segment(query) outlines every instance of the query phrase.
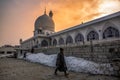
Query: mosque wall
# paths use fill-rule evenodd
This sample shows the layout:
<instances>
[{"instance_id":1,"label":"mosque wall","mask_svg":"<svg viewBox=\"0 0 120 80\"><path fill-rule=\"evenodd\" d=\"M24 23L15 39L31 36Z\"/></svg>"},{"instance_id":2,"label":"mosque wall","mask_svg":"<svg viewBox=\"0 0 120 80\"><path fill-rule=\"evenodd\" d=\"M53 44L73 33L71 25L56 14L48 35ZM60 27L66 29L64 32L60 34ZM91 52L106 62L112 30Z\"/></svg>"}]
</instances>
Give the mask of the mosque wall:
<instances>
[{"instance_id":1,"label":"mosque wall","mask_svg":"<svg viewBox=\"0 0 120 80\"><path fill-rule=\"evenodd\" d=\"M120 53L119 55L120 51L120 40L116 39L117 40L112 41L112 43L108 41L107 42L97 43L97 44L93 41L92 45L89 41L89 44L86 44L82 45L84 44L78 45L79 44L73 45L69 45L57 46L53 47L55 46L42 48L37 48L35 49L35 53L42 52L48 54L55 54L59 53L59 49L61 46L64 50L64 54L67 56L72 56L87 59L85 60L89 60L100 63L107 63L111 62L114 58L120 58Z\"/></svg>"},{"instance_id":2,"label":"mosque wall","mask_svg":"<svg viewBox=\"0 0 120 80\"><path fill-rule=\"evenodd\" d=\"M83 44L89 43L90 40L99 41L108 39L111 40L111 39L120 37L120 18L119 14L120 12L113 14L109 16L104 17L91 21L75 26L72 26L74 27L58 32L54 33L50 30L54 28L54 23L52 19L47 15L46 16L46 12L35 21L39 23L34 23L36 24L35 27L35 31L37 31L37 34L33 36L33 37L22 42L21 45L24 48L41 47L55 46L72 44L85 43ZM46 25L47 24L41 21L43 20L48 21L46 22L51 24L49 25L40 27L39 25L42 24ZM40 29L44 28L42 29L45 29L41 31L45 32L43 33L42 34ZM112 33L109 32L112 31Z\"/></svg>"},{"instance_id":3,"label":"mosque wall","mask_svg":"<svg viewBox=\"0 0 120 80\"><path fill-rule=\"evenodd\" d=\"M44 43L46 46L55 46L59 45L57 46L61 45L76 44L82 43L86 44L90 42L87 40L87 36L89 32L90 33L92 31L96 31L94 32L98 33L99 39L97 40L93 40L97 42L97 41L101 41L102 39L102 41L107 39L111 40L116 37L114 37L114 36L110 38L103 39L103 34L106 28L107 29L108 27L112 27L118 30L119 32L119 37L120 35L120 17L114 17L116 18L112 18L112 19L99 22L93 24L78 28L79 29L74 29L70 31L66 31L66 32L51 36L48 35L48 37L46 36L44 37L41 35L37 37L36 36L29 39L23 42L21 46L24 48L31 48L36 46L37 44L37 47L44 47L41 45L43 40L47 41L46 42L46 44ZM84 40L82 41L76 42L75 39L76 37L79 33L83 35ZM67 43L67 41L66 41L68 36L71 36L72 40L72 41L71 43ZM60 38L62 38L64 42L63 44L59 44L61 43L59 42ZM82 24L78 26L78 27L82 25ZM53 43L54 42L56 43Z\"/></svg>"},{"instance_id":4,"label":"mosque wall","mask_svg":"<svg viewBox=\"0 0 120 80\"><path fill-rule=\"evenodd\" d=\"M120 17L115 17L117 18L112 18L112 19L99 22L94 24L88 25L78 29L74 29L70 31L65 31L67 32L61 33L53 36L49 36L52 38L52 46L54 43L53 42L55 38L57 42L56 46L57 45L59 45L59 39L62 38L64 39L64 44L66 44L66 38L69 36L71 36L73 40L73 43L77 43L75 41L75 37L76 37L78 33L79 35L79 33L83 35L84 39L84 42L88 42L87 37L87 36L91 31L95 31L98 35L98 39L94 39L97 40L103 40L103 34L107 28L111 27L117 29L119 33L118 35L120 35ZM116 38L114 36L111 38ZM79 25L78 27L82 25L83 24ZM110 37L109 39L111 39Z\"/></svg>"}]
</instances>

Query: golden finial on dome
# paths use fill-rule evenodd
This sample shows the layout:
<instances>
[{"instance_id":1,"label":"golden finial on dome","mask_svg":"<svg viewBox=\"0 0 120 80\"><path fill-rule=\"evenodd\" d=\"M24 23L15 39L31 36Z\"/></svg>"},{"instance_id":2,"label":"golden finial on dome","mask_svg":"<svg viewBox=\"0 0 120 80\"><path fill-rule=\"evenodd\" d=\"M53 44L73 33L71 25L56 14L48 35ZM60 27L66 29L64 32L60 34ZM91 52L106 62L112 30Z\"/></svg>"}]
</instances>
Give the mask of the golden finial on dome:
<instances>
[{"instance_id":1,"label":"golden finial on dome","mask_svg":"<svg viewBox=\"0 0 120 80\"><path fill-rule=\"evenodd\" d=\"M52 19L53 16L53 14L52 10L50 10L49 15Z\"/></svg>"}]
</instances>

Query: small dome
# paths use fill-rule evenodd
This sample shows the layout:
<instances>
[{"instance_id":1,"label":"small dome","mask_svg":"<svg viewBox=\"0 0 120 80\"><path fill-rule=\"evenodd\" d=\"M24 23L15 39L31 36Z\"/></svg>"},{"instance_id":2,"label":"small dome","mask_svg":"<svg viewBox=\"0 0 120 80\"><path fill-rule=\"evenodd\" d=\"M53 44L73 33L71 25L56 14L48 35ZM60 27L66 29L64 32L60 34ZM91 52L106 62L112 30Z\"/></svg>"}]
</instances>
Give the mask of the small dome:
<instances>
[{"instance_id":1,"label":"small dome","mask_svg":"<svg viewBox=\"0 0 120 80\"><path fill-rule=\"evenodd\" d=\"M47 14L43 14L43 15L37 18L35 22L35 30L42 29L43 30L47 30L54 31L54 22L51 17L50 18Z\"/></svg>"}]
</instances>

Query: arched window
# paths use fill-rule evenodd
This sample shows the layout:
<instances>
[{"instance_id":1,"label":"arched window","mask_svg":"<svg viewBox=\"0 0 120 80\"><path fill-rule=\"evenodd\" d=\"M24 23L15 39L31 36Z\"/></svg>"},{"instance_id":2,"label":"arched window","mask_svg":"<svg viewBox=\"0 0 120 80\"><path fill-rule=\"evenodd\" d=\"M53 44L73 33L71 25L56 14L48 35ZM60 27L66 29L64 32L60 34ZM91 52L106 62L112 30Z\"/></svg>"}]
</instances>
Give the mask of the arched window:
<instances>
[{"instance_id":1,"label":"arched window","mask_svg":"<svg viewBox=\"0 0 120 80\"><path fill-rule=\"evenodd\" d=\"M73 43L73 40L71 36L68 36L66 40L66 44Z\"/></svg>"},{"instance_id":2,"label":"arched window","mask_svg":"<svg viewBox=\"0 0 120 80\"><path fill-rule=\"evenodd\" d=\"M120 35L119 34L119 30L117 30L117 29L112 27L108 27L108 28L104 30L103 35L103 39L109 38L112 37L119 37Z\"/></svg>"},{"instance_id":3,"label":"arched window","mask_svg":"<svg viewBox=\"0 0 120 80\"><path fill-rule=\"evenodd\" d=\"M80 34L77 34L76 38L75 36L75 41L76 43L82 41L84 41L84 39L83 35L79 33Z\"/></svg>"},{"instance_id":4,"label":"arched window","mask_svg":"<svg viewBox=\"0 0 120 80\"><path fill-rule=\"evenodd\" d=\"M61 38L59 40L59 45L64 44L64 40L65 39Z\"/></svg>"},{"instance_id":5,"label":"arched window","mask_svg":"<svg viewBox=\"0 0 120 80\"><path fill-rule=\"evenodd\" d=\"M45 47L48 46L48 42L45 40L44 39L41 43L41 47Z\"/></svg>"},{"instance_id":6,"label":"arched window","mask_svg":"<svg viewBox=\"0 0 120 80\"><path fill-rule=\"evenodd\" d=\"M99 38L99 36L97 32L93 31L92 31L88 33L87 37L87 41L94 40L98 40Z\"/></svg>"},{"instance_id":7,"label":"arched window","mask_svg":"<svg viewBox=\"0 0 120 80\"><path fill-rule=\"evenodd\" d=\"M57 45L57 40L55 39L54 38L53 43L54 46Z\"/></svg>"}]
</instances>

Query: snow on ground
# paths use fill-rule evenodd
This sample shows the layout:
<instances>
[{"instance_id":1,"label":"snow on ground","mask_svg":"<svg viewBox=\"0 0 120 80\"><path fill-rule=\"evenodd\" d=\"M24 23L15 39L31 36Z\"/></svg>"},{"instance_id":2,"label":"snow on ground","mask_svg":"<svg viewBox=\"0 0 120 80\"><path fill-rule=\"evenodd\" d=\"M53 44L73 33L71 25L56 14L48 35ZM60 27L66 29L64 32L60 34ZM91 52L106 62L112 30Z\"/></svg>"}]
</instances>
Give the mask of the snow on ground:
<instances>
[{"instance_id":1,"label":"snow on ground","mask_svg":"<svg viewBox=\"0 0 120 80\"><path fill-rule=\"evenodd\" d=\"M65 57L66 62L68 69L69 70L77 72L81 72L95 74L105 74L109 75L114 74L113 71L113 69L109 63L103 64L99 64L91 61L85 60L81 58L78 58L70 56L69 57ZM27 60L28 60L32 62L35 62L43 64L48 66L55 67L56 57L57 55L56 54L48 55L41 53L33 54L27 53L26 61ZM18 57L21 58L23 57Z\"/></svg>"}]
</instances>

